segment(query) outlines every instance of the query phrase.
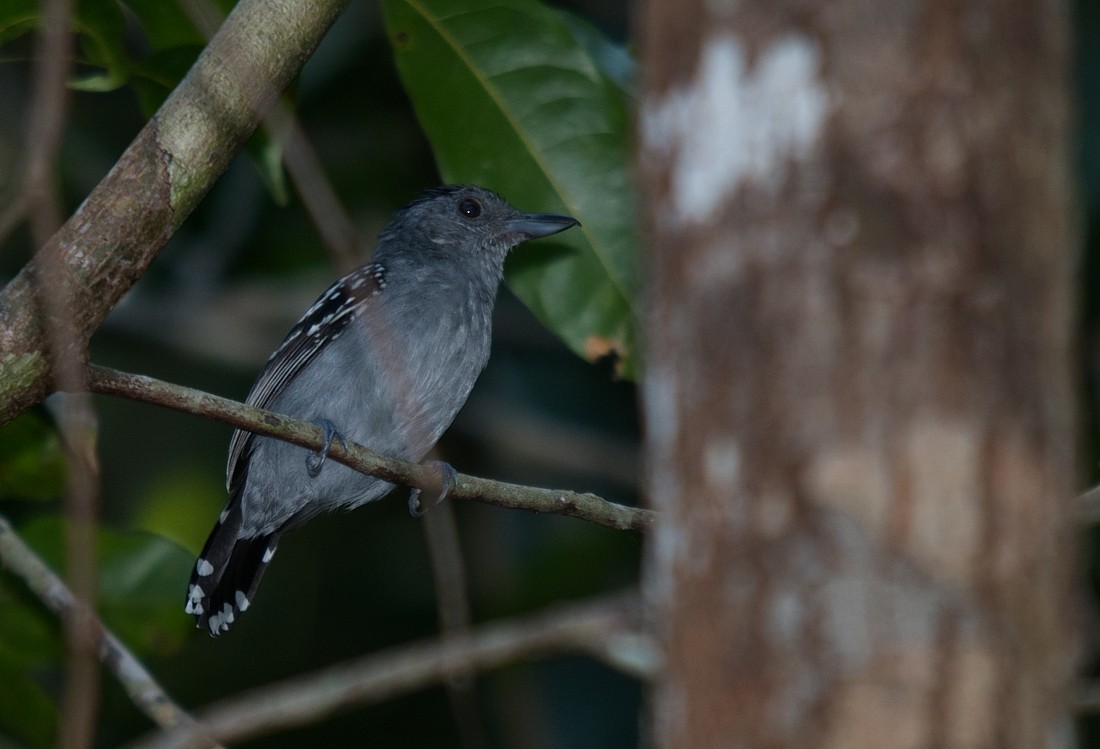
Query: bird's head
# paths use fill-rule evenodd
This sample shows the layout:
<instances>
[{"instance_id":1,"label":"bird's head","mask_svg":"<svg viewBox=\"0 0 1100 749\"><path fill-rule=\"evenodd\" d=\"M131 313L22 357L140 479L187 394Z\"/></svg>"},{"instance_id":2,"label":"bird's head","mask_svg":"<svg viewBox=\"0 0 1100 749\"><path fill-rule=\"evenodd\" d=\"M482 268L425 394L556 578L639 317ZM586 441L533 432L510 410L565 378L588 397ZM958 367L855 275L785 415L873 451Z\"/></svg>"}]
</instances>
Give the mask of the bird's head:
<instances>
[{"instance_id":1,"label":"bird's head","mask_svg":"<svg viewBox=\"0 0 1100 749\"><path fill-rule=\"evenodd\" d=\"M482 187L449 185L424 191L419 198L398 212L380 236L374 259L384 263L389 259L402 256L406 259L428 263L456 262L467 267L486 267L492 276L499 279L507 253L516 246L528 240L552 235L579 224L577 220L569 216L521 212L495 193Z\"/></svg>"}]
</instances>

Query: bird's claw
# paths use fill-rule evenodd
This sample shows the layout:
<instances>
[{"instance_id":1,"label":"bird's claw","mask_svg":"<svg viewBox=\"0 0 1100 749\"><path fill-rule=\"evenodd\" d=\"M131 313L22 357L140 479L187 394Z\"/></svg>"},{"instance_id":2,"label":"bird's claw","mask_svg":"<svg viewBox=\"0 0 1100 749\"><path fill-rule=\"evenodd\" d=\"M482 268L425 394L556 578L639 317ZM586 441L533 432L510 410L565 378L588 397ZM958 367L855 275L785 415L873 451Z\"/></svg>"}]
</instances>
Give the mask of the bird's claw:
<instances>
[{"instance_id":1,"label":"bird's claw","mask_svg":"<svg viewBox=\"0 0 1100 749\"><path fill-rule=\"evenodd\" d=\"M427 461L424 465L436 469L440 475L441 491L431 504L436 505L444 501L452 489L457 488L458 480L458 473L450 464L440 461ZM429 508L421 506L420 497L422 492L420 488L414 487L410 491L408 505L410 514L414 517L420 517L426 513Z\"/></svg>"},{"instance_id":2,"label":"bird's claw","mask_svg":"<svg viewBox=\"0 0 1100 749\"><path fill-rule=\"evenodd\" d=\"M307 455L306 460L307 473L311 478L315 478L319 475L327 457L334 438L338 439L346 451L348 447L348 443L344 436L338 431L333 423L325 418L315 423L323 430L324 445L319 452L312 452Z\"/></svg>"}]
</instances>

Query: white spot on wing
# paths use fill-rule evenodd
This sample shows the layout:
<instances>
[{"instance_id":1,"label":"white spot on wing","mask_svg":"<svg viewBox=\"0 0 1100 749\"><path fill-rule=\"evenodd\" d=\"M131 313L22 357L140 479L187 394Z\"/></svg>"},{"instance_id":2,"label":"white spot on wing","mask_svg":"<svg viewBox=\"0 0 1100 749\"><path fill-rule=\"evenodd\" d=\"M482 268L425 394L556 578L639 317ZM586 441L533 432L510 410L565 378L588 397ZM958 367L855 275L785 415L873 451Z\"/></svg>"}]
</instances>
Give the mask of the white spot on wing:
<instances>
[{"instance_id":1,"label":"white spot on wing","mask_svg":"<svg viewBox=\"0 0 1100 749\"><path fill-rule=\"evenodd\" d=\"M265 564L270 562L274 555L277 548L273 546L269 546L265 551L263 556L262 561Z\"/></svg>"},{"instance_id":2,"label":"white spot on wing","mask_svg":"<svg viewBox=\"0 0 1100 749\"><path fill-rule=\"evenodd\" d=\"M214 570L213 565L203 558L198 558L196 565L196 571L199 576L204 577L211 575Z\"/></svg>"},{"instance_id":3,"label":"white spot on wing","mask_svg":"<svg viewBox=\"0 0 1100 749\"><path fill-rule=\"evenodd\" d=\"M201 602L205 595L203 589L198 585L190 585L188 592L188 599L185 608L185 614L202 615L204 608Z\"/></svg>"},{"instance_id":4,"label":"white spot on wing","mask_svg":"<svg viewBox=\"0 0 1100 749\"><path fill-rule=\"evenodd\" d=\"M237 607L240 612L246 611L250 607L250 602L246 596L242 591L236 591L235 596L235 600Z\"/></svg>"}]
</instances>

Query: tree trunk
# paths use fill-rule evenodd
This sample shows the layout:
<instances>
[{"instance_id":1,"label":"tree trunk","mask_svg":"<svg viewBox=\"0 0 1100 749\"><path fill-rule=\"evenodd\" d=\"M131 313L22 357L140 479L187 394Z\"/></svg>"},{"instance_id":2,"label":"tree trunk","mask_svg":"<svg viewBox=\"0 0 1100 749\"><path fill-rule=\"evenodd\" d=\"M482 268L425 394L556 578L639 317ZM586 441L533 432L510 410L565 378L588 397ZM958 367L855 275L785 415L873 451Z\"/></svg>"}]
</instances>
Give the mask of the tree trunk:
<instances>
[{"instance_id":1,"label":"tree trunk","mask_svg":"<svg viewBox=\"0 0 1100 749\"><path fill-rule=\"evenodd\" d=\"M647 551L645 585L667 661L652 700L655 747L1043 747L1071 743L1066 693L1072 662L1070 505L1076 476L1072 327L1077 239L1068 165L1067 10L1059 2L840 2L728 3L651 0L642 19L646 79L642 102L640 159L652 247L648 370L644 389L650 497L665 517Z\"/></svg>"}]
</instances>

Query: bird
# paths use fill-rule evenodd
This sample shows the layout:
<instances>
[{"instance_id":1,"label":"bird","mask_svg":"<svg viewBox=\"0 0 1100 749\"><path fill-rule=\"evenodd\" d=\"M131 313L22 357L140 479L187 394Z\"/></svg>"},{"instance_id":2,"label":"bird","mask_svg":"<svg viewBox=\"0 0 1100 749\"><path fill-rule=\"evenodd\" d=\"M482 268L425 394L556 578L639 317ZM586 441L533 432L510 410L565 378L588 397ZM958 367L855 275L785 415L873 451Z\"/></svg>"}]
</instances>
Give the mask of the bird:
<instances>
[{"instance_id":1,"label":"bird","mask_svg":"<svg viewBox=\"0 0 1100 749\"><path fill-rule=\"evenodd\" d=\"M371 261L332 283L296 323L262 368L245 403L321 425L325 446L318 452L239 429L231 437L226 474L227 502L191 571L184 610L214 637L224 633L249 606L283 535L323 512L352 509L387 495L395 485L336 463L323 465L333 440L354 442L386 455L419 463L430 451L461 409L489 357L492 313L507 254L522 242L555 234L580 224L572 216L520 212L492 190L472 185L447 185L426 190L397 212L378 237ZM444 492L456 474L450 466L440 463Z\"/></svg>"}]
</instances>

